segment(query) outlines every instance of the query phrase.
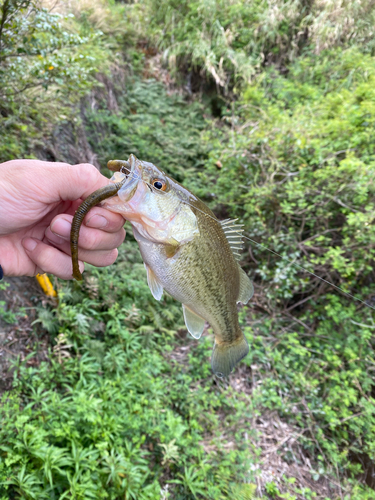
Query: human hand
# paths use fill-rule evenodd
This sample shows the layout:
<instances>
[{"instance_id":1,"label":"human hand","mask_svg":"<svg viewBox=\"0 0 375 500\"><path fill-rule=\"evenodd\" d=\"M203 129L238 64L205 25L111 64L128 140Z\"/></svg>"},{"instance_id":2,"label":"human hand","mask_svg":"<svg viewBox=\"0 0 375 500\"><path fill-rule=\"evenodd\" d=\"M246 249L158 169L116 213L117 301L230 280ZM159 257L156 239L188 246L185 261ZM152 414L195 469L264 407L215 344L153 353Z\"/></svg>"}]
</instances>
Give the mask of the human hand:
<instances>
[{"instance_id":1,"label":"human hand","mask_svg":"<svg viewBox=\"0 0 375 500\"><path fill-rule=\"evenodd\" d=\"M108 184L109 180L101 174L92 164L81 164L73 166L63 163L53 163L34 160L13 160L0 164L0 263L6 276L30 276L46 272L64 279L72 279L72 266L70 254L70 228L74 213L82 201L95 190ZM81 227L78 252L81 273L84 268L83 261L99 267L110 265L116 260L118 253L117 248L125 239L124 220L122 216L99 207L94 207L85 218Z\"/></svg>"}]
</instances>

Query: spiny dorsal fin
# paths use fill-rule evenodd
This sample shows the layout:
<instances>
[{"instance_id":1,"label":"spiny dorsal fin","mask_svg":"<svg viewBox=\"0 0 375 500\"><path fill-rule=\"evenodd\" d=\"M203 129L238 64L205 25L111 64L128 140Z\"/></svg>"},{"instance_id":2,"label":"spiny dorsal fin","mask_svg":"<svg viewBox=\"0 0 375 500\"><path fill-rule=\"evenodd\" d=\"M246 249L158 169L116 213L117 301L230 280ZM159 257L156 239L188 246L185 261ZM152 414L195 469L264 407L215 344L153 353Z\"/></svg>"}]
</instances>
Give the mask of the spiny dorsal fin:
<instances>
[{"instance_id":1,"label":"spiny dorsal fin","mask_svg":"<svg viewBox=\"0 0 375 500\"><path fill-rule=\"evenodd\" d=\"M220 222L221 225L227 239L232 250L234 256L236 260L240 260L240 253L243 247L243 242L242 235L243 229L241 224L235 224L238 219L230 220L232 219L227 219Z\"/></svg>"}]
</instances>

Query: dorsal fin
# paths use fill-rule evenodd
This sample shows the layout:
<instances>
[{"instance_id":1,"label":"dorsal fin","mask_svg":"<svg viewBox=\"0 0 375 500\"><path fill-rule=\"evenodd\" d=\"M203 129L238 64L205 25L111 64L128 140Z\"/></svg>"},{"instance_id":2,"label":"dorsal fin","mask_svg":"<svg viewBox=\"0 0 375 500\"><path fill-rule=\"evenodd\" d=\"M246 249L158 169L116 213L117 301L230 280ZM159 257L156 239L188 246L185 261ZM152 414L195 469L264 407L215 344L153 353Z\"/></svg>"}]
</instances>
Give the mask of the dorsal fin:
<instances>
[{"instance_id":1,"label":"dorsal fin","mask_svg":"<svg viewBox=\"0 0 375 500\"><path fill-rule=\"evenodd\" d=\"M240 253L243 247L243 237L242 239L243 225L241 224L235 224L238 219L230 220L232 219L227 219L220 222L221 225L236 260L240 260Z\"/></svg>"}]
</instances>

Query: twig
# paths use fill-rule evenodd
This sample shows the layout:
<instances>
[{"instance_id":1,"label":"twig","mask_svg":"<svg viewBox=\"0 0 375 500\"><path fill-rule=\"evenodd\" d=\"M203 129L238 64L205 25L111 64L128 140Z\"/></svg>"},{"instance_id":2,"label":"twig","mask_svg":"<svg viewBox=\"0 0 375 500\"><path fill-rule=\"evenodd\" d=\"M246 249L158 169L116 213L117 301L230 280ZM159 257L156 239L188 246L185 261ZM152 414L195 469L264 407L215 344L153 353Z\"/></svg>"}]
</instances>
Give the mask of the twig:
<instances>
[{"instance_id":1,"label":"twig","mask_svg":"<svg viewBox=\"0 0 375 500\"><path fill-rule=\"evenodd\" d=\"M340 425L347 421L351 419L362 415L363 413L364 412L359 412L359 413L349 416L339 421L340 422L336 425ZM326 424L321 428L326 428L331 424Z\"/></svg>"},{"instance_id":2,"label":"twig","mask_svg":"<svg viewBox=\"0 0 375 500\"><path fill-rule=\"evenodd\" d=\"M15 353L3 346L2 347L1 345L0 350L3 350L14 356L15 356L19 355Z\"/></svg>"},{"instance_id":3,"label":"twig","mask_svg":"<svg viewBox=\"0 0 375 500\"><path fill-rule=\"evenodd\" d=\"M2 9L2 15L0 23L0 51L1 53L2 45L2 36L4 28L4 26L6 22L8 14L8 12L10 9L10 0L4 0L4 2L1 11Z\"/></svg>"},{"instance_id":4,"label":"twig","mask_svg":"<svg viewBox=\"0 0 375 500\"><path fill-rule=\"evenodd\" d=\"M288 313L284 312L282 314L292 319L303 326L305 328L311 333L313 333L312 329L302 321Z\"/></svg>"},{"instance_id":5,"label":"twig","mask_svg":"<svg viewBox=\"0 0 375 500\"><path fill-rule=\"evenodd\" d=\"M250 257L254 262L255 264L259 265L259 263L255 258L252 251L251 245L250 245L248 250Z\"/></svg>"},{"instance_id":6,"label":"twig","mask_svg":"<svg viewBox=\"0 0 375 500\"><path fill-rule=\"evenodd\" d=\"M370 329L375 329L375 326L363 324L364 323L360 323L353 321L355 320L350 320L351 323L355 325Z\"/></svg>"},{"instance_id":7,"label":"twig","mask_svg":"<svg viewBox=\"0 0 375 500\"><path fill-rule=\"evenodd\" d=\"M306 242L316 238L322 235L330 232L337 231L341 229L339 226L338 228L336 228L328 229L320 233L310 237L300 242L299 244L304 244Z\"/></svg>"},{"instance_id":8,"label":"twig","mask_svg":"<svg viewBox=\"0 0 375 500\"><path fill-rule=\"evenodd\" d=\"M290 307L285 310L285 312L287 312L302 304L307 301L313 298L314 296L314 294L303 299Z\"/></svg>"},{"instance_id":9,"label":"twig","mask_svg":"<svg viewBox=\"0 0 375 500\"><path fill-rule=\"evenodd\" d=\"M272 453L277 452L279 448L283 446L286 442L292 438L293 438L296 440L300 437L307 431L310 429L305 429L296 435L290 434L292 435L288 436L280 441L277 445L266 452L263 454L266 456Z\"/></svg>"},{"instance_id":10,"label":"twig","mask_svg":"<svg viewBox=\"0 0 375 500\"><path fill-rule=\"evenodd\" d=\"M30 88L34 88L43 85L43 82L39 82L41 83L32 84L28 84L26 85L21 89L14 92L8 93L2 93L1 95L2 97L6 97L14 95L17 95L24 92L26 90Z\"/></svg>"}]
</instances>

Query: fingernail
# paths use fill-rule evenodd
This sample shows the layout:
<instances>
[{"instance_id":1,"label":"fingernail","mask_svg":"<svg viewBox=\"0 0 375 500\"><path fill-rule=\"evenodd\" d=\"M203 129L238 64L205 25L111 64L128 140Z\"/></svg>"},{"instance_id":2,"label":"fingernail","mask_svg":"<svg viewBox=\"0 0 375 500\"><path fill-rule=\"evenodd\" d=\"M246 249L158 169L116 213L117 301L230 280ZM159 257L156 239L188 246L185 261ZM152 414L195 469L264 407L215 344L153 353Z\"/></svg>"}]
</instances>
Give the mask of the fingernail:
<instances>
[{"instance_id":1,"label":"fingernail","mask_svg":"<svg viewBox=\"0 0 375 500\"><path fill-rule=\"evenodd\" d=\"M37 240L30 238L26 238L22 240L22 244L24 248L28 251L33 251L36 247L38 243Z\"/></svg>"},{"instance_id":2,"label":"fingernail","mask_svg":"<svg viewBox=\"0 0 375 500\"><path fill-rule=\"evenodd\" d=\"M64 219L56 219L51 226L51 231L58 236L59 236L65 239L70 239L71 225L69 222Z\"/></svg>"},{"instance_id":3,"label":"fingernail","mask_svg":"<svg viewBox=\"0 0 375 500\"><path fill-rule=\"evenodd\" d=\"M108 225L108 220L104 217L100 215L94 215L87 221L86 226L94 228L102 229Z\"/></svg>"}]
</instances>

